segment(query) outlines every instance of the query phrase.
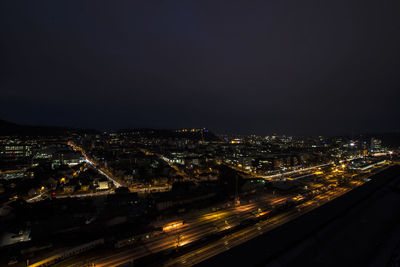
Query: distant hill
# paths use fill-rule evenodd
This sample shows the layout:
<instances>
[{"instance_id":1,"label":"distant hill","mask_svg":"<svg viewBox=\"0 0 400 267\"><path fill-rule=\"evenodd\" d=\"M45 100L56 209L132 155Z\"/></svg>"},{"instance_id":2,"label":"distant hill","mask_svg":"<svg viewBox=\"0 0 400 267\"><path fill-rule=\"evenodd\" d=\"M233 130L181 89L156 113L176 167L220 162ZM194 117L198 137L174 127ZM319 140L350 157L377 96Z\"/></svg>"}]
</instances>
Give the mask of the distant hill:
<instances>
[{"instance_id":1,"label":"distant hill","mask_svg":"<svg viewBox=\"0 0 400 267\"><path fill-rule=\"evenodd\" d=\"M0 120L0 136L62 136L67 135L72 133L70 132L96 132L93 130L88 130L69 128L65 127L49 126L44 126L24 125L18 124L3 120Z\"/></svg>"}]
</instances>

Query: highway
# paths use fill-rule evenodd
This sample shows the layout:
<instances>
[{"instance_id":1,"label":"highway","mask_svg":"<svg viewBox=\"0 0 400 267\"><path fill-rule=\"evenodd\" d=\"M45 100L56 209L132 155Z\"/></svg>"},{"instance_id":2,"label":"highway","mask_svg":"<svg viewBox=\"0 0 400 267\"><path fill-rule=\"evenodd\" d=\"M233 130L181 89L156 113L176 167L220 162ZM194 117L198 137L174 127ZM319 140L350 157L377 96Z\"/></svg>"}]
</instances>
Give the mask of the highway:
<instances>
[{"instance_id":1,"label":"highway","mask_svg":"<svg viewBox=\"0 0 400 267\"><path fill-rule=\"evenodd\" d=\"M181 256L164 263L164 266L189 266L194 265L209 258L227 250L242 243L252 239L261 234L268 232L276 227L289 221L322 205L330 200L344 194L351 189L344 189L327 192L321 198L312 200L300 205L295 208L275 216L269 219L259 222L254 225L238 231L232 234L228 235L221 239L194 250Z\"/></svg>"},{"instance_id":2,"label":"highway","mask_svg":"<svg viewBox=\"0 0 400 267\"><path fill-rule=\"evenodd\" d=\"M153 238L146 240L139 245L131 249L114 254L107 257L97 259L93 261L96 266L113 266L134 260L135 259L154 253L173 248L179 247L200 239L212 233L220 232L235 226L239 225L241 221L252 218L261 212L266 211L272 201L278 199L269 197L255 202L218 211L204 214L190 218L185 218L185 223L180 229L174 229Z\"/></svg>"},{"instance_id":3,"label":"highway","mask_svg":"<svg viewBox=\"0 0 400 267\"><path fill-rule=\"evenodd\" d=\"M182 227L160 234L160 235L143 240L135 246L110 255L91 259L95 266L115 266L135 260L144 256L186 245L209 235L235 227L245 220L257 218L259 215L270 211L272 204L284 200L285 198L273 196L269 196L260 199L254 202L232 207L222 210L203 214L189 218L185 218L185 222ZM166 265L191 265L213 256L223 251L253 238L295 218L351 190L351 188L338 187L322 194L315 198L268 219L257 223L257 224L227 235L222 239L211 243L177 258L166 263Z\"/></svg>"},{"instance_id":4,"label":"highway","mask_svg":"<svg viewBox=\"0 0 400 267\"><path fill-rule=\"evenodd\" d=\"M301 173L305 171L311 171L316 169L325 167L330 166L334 164L334 162L329 162L329 163L318 165L313 166L299 169L282 173L275 174L273 175L261 176L262 178L267 179L272 179L286 176L296 174ZM343 163L346 162L360 158L361 157L356 157L354 158L350 158L343 160L339 161L339 163Z\"/></svg>"},{"instance_id":5,"label":"highway","mask_svg":"<svg viewBox=\"0 0 400 267\"><path fill-rule=\"evenodd\" d=\"M110 250L102 254L97 254L93 257L82 256L78 259L74 259L68 266L81 266L83 262L89 262L97 266L117 266L158 252L172 250L219 232L224 235L223 231L233 228L233 231L226 233L225 237L217 241L208 241L203 246L178 257L165 263L167 266L178 265L193 265L213 256L241 243L249 240L316 208L321 205L339 196L344 194L356 186L360 186L363 182L354 180L348 187L337 187L323 193L320 193L313 198L305 202L271 217L267 219L263 219L256 224L240 230L235 230L234 227L240 225L240 223L249 219L256 219L262 214L270 212L274 203L285 202L286 199L295 196L284 196L266 195L254 201L212 212L206 212L183 216L175 220L184 220L184 225L165 231L153 236L151 233L135 243L120 249ZM361 176L368 176L372 174L361 174ZM57 266L65 266L63 261L62 264Z\"/></svg>"},{"instance_id":6,"label":"highway","mask_svg":"<svg viewBox=\"0 0 400 267\"><path fill-rule=\"evenodd\" d=\"M312 199L297 206L293 209L286 211L267 220L261 221L254 225L225 236L224 238L210 243L202 247L189 252L183 255L168 261L163 264L165 266L189 266L197 264L203 261L227 250L233 247L250 240L259 235L267 232L282 224L283 224L324 204L350 191L353 188L347 187L338 187L318 195ZM363 182L355 180L351 183L353 187L357 187L363 184ZM371 173L367 174L361 174L360 176L368 177L372 175ZM384 167L375 170L379 172L387 168L388 167Z\"/></svg>"}]
</instances>

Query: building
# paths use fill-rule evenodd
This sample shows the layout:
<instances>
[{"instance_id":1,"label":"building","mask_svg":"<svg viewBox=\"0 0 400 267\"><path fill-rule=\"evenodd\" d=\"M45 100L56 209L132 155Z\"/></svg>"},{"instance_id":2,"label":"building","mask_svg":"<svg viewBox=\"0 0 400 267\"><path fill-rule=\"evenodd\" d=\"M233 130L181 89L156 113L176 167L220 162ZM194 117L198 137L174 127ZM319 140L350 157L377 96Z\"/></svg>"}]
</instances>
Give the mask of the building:
<instances>
[{"instance_id":1,"label":"building","mask_svg":"<svg viewBox=\"0 0 400 267\"><path fill-rule=\"evenodd\" d=\"M370 151L375 153L378 152L384 152L384 150L382 146L382 141L378 139L372 138L371 139Z\"/></svg>"},{"instance_id":2,"label":"building","mask_svg":"<svg viewBox=\"0 0 400 267\"><path fill-rule=\"evenodd\" d=\"M31 147L30 145L24 144L22 143L18 144L14 144L10 143L12 144L4 144L0 145L0 158L15 158L28 157L32 154Z\"/></svg>"}]
</instances>

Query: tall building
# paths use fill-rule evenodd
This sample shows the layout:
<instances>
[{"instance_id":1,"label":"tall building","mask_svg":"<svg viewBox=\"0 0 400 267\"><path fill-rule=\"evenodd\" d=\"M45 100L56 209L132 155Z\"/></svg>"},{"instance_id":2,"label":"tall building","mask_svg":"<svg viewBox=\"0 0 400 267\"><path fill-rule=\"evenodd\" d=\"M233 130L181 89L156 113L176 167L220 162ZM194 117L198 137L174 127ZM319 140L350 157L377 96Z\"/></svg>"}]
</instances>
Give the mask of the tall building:
<instances>
[{"instance_id":1,"label":"tall building","mask_svg":"<svg viewBox=\"0 0 400 267\"><path fill-rule=\"evenodd\" d=\"M382 152L383 150L382 145L382 141L378 139L372 138L371 137L371 141L370 150L372 152Z\"/></svg>"}]
</instances>

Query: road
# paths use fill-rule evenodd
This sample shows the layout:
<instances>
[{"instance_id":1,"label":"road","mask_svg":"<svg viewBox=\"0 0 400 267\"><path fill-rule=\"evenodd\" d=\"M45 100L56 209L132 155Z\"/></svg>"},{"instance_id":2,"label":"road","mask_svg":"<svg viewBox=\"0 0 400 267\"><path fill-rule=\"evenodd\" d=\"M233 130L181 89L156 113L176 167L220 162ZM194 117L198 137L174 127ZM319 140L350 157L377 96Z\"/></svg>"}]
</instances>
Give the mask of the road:
<instances>
[{"instance_id":1,"label":"road","mask_svg":"<svg viewBox=\"0 0 400 267\"><path fill-rule=\"evenodd\" d=\"M87 163L88 163L94 167L99 173L103 175L112 182L115 186L116 187L120 187L123 185L117 181L117 180L107 173L107 170L102 169L98 167L97 168L98 164L97 164L91 159L87 156L85 152L82 148L77 146L71 142L68 142L68 146L69 144L74 150L78 151L82 152L81 153L85 158Z\"/></svg>"},{"instance_id":2,"label":"road","mask_svg":"<svg viewBox=\"0 0 400 267\"><path fill-rule=\"evenodd\" d=\"M275 174L273 175L262 176L262 178L267 179L279 178L280 177L289 176L295 174L301 173L305 171L311 171L316 169L325 167L330 166L334 164L334 162L330 162L330 163L323 164L299 169L287 172ZM346 162L360 158L361 157L356 157L354 158L350 158L343 160L339 161L339 163L343 163Z\"/></svg>"},{"instance_id":3,"label":"road","mask_svg":"<svg viewBox=\"0 0 400 267\"><path fill-rule=\"evenodd\" d=\"M224 210L204 214L185 219L185 224L179 229L172 230L148 240L146 240L136 247L102 258L92 261L98 266L113 266L154 253L173 248L186 245L187 244L200 239L212 233L216 233L230 228L239 225L241 221L252 218L261 211L266 211L272 200L277 200L275 198L268 197L252 203L238 206L234 206Z\"/></svg>"},{"instance_id":4,"label":"road","mask_svg":"<svg viewBox=\"0 0 400 267\"><path fill-rule=\"evenodd\" d=\"M220 253L249 240L250 240L259 235L269 231L280 225L285 223L295 218L316 208L332 199L341 195L351 189L345 189L341 190L336 190L325 193L323 198L312 200L298 206L297 207L266 220L260 222L254 225L238 231L223 238L200 248L185 254L175 259L169 261L165 263L165 266L184 266L193 265Z\"/></svg>"},{"instance_id":5,"label":"road","mask_svg":"<svg viewBox=\"0 0 400 267\"><path fill-rule=\"evenodd\" d=\"M136 244L117 250L110 250L100 255L99 253L90 259L86 256L81 257L70 262L68 265L73 266L79 266L83 261L92 263L96 266L117 266L158 252L170 250L177 248L201 239L207 236L233 228L245 220L257 218L260 214L271 211L271 204L280 202L282 196L273 196L269 195L261 198L255 201L237 206L232 206L228 208L213 212L186 216L184 225L179 228L164 232L155 236L150 235L137 242ZM266 220L260 221L255 225L241 230L237 230L230 234L226 232L226 236L223 239L206 244L199 248L185 254L165 263L167 265L191 265L202 261L241 243L249 240L297 217L347 192L353 188L362 184L362 182L357 181L348 187L337 187L318 195L312 199L306 202L270 218ZM371 174L362 174L362 176L368 176Z\"/></svg>"},{"instance_id":6,"label":"road","mask_svg":"<svg viewBox=\"0 0 400 267\"><path fill-rule=\"evenodd\" d=\"M113 183L116 188L117 186L117 188L122 186L122 184L118 182L115 178L111 177L111 175L107 174L107 171L105 170L100 169L97 164L90 159L86 154L83 149L75 145L71 142L68 142L68 146L69 144L75 151L79 151L85 157L85 161L89 164L97 171L104 176ZM70 198L68 197L79 198L92 197L104 195L113 194L115 190L108 190L106 191L102 191L91 193L83 194L63 195L59 195L51 196L54 198ZM40 194L26 200L29 203L31 203L43 200L43 197L47 197L46 195L42 195L42 193L40 193Z\"/></svg>"},{"instance_id":7,"label":"road","mask_svg":"<svg viewBox=\"0 0 400 267\"><path fill-rule=\"evenodd\" d=\"M346 193L352 189L350 188L339 187L318 195L313 199L299 205L295 208L273 217L271 219L265 220L247 228L226 236L221 239L208 244L164 263L164 266L189 266L197 264L229 249L240 244L248 241L259 235L263 234L271 230L280 225L292 220L297 217L310 211ZM358 181L352 185L355 187L362 185L362 183ZM373 174L364 174L365 178ZM380 171L386 169L385 167L379 169Z\"/></svg>"},{"instance_id":8,"label":"road","mask_svg":"<svg viewBox=\"0 0 400 267\"><path fill-rule=\"evenodd\" d=\"M176 174L180 176L185 180L192 180L185 172L178 168L179 167L171 163L169 159L162 155L161 154L152 152L147 150L143 148L138 149L143 153L147 155L153 155L160 159L170 166L171 168L175 170Z\"/></svg>"},{"instance_id":9,"label":"road","mask_svg":"<svg viewBox=\"0 0 400 267\"><path fill-rule=\"evenodd\" d=\"M237 226L245 220L257 218L258 215L271 210L271 204L279 201L281 197L266 197L251 203L231 207L227 209L205 214L195 217L186 219L183 227L149 239L144 241L132 248L106 256L97 258L91 260L96 266L116 266L151 254L185 245L215 233ZM191 265L213 256L231 247L251 239L260 234L264 233L305 213L347 192L351 189L342 187L323 193L319 197L297 206L289 211L282 213L264 221L259 222L255 225L233 233L226 236L222 239L211 243L166 263L168 265Z\"/></svg>"},{"instance_id":10,"label":"road","mask_svg":"<svg viewBox=\"0 0 400 267\"><path fill-rule=\"evenodd\" d=\"M188 221L183 228L170 233L165 236L161 236L143 243L134 248L105 257L92 260L98 266L114 266L133 261L144 256L190 243L215 232L222 231L238 225L243 221L248 219L255 218L262 212L270 210L271 203L278 201L275 199L261 199L255 202L203 215ZM187 266L193 265L220 253L228 249L251 239L314 209L333 199L338 197L351 190L351 187L338 187L320 194L314 198L289 210L265 220L261 221L254 225L227 235L221 239L207 244L201 247L169 261L163 264L167 266ZM363 183L358 183L353 186L358 186Z\"/></svg>"}]
</instances>

